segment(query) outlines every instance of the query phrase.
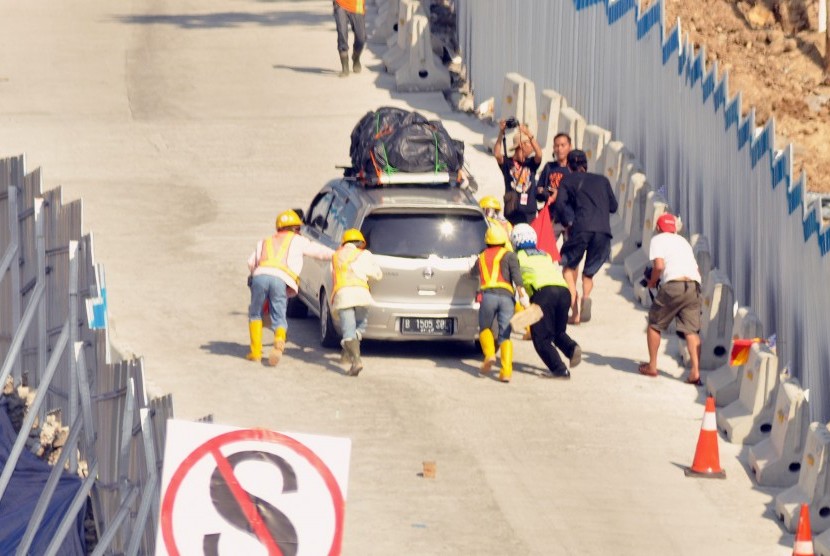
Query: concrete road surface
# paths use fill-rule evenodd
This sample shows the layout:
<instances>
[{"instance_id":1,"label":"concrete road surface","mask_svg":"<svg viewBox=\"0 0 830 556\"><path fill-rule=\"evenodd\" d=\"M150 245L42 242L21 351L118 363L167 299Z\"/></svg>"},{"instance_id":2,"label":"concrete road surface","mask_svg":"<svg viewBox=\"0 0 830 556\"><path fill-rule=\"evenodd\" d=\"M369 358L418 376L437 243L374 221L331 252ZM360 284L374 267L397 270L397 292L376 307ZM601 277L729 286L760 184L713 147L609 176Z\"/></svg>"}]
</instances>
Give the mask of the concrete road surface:
<instances>
[{"instance_id":1,"label":"concrete road surface","mask_svg":"<svg viewBox=\"0 0 830 556\"><path fill-rule=\"evenodd\" d=\"M367 54L364 73L339 80L331 1L174 0L137 2L0 0L0 156L26 153L29 169L42 165L47 188L63 186L65 199L84 198L85 230L94 231L96 258L107 270L113 343L121 353L144 356L152 393L173 393L177 417L194 419L210 413L220 423L349 437L353 443L344 546L347 555L643 555L790 554L793 540L772 517L771 504L776 490L754 486L745 466L747 449L720 442L726 481L686 479L681 468L692 461L703 411L701 390L683 383L672 343L661 350L659 379L639 376L636 363L645 357L644 311L636 307L620 267L606 267L597 278L593 322L571 329L586 354L570 382L548 381L529 342L517 341L515 376L509 385L475 376L479 357L470 344L366 343L366 368L357 380L345 377L334 352L319 347L317 319L291 321L286 357L277 369L247 362L245 260L257 239L271 232L276 213L288 207L307 207L314 192L348 160L349 132L361 115L384 104L405 107L443 118L452 134L466 142L467 159L485 194L498 193L502 186L496 164L481 148L483 125L470 116L452 113L440 94L398 94L379 64L380 49ZM437 461L437 479L427 481L419 476L423 459Z\"/></svg>"}]
</instances>

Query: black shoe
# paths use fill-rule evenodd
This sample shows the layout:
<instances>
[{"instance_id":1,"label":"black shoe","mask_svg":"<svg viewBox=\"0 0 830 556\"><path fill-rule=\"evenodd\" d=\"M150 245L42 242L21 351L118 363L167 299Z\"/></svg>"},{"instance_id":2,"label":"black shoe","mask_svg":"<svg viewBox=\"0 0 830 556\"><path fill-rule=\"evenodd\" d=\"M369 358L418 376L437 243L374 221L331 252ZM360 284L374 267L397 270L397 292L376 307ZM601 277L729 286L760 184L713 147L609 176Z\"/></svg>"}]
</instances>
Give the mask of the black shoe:
<instances>
[{"instance_id":1,"label":"black shoe","mask_svg":"<svg viewBox=\"0 0 830 556\"><path fill-rule=\"evenodd\" d=\"M555 379L569 380L572 377L568 369L564 369L556 372L551 372L548 378Z\"/></svg>"},{"instance_id":2,"label":"black shoe","mask_svg":"<svg viewBox=\"0 0 830 556\"><path fill-rule=\"evenodd\" d=\"M575 367L581 362L582 356L582 352L581 347L577 344L574 349L573 353L570 358L569 363L571 368Z\"/></svg>"}]
</instances>

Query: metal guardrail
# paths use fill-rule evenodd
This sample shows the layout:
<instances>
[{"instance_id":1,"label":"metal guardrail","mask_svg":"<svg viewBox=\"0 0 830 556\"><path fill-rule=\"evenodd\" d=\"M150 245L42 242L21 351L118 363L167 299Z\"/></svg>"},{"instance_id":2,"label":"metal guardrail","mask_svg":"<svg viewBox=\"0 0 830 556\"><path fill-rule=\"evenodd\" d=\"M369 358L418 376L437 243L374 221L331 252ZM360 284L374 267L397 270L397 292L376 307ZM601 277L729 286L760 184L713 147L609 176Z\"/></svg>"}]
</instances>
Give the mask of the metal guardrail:
<instances>
[{"instance_id":1,"label":"metal guardrail","mask_svg":"<svg viewBox=\"0 0 830 556\"><path fill-rule=\"evenodd\" d=\"M527 0L520 3L500 0L457 0L459 43L477 101L499 97L504 74L514 71L536 83L536 90L555 89L588 121L609 130L637 156L654 187L664 187L672 212L680 214L689 232L706 235L712 243L713 264L730 276L737 304L753 307L763 321L765 331L776 334L780 366L787 366L811 394L811 419L830 421L830 344L826 340L830 319L830 228L823 222L821 201L808 197L806 174L794 175L792 145L776 151L774 118L756 128L754 110L743 108L741 94L730 93L728 72L720 75L716 63L706 65L706 46L695 47L678 21L670 29L664 25L664 0L659 0L643 12L635 0L575 0L571 1Z\"/></svg>"},{"instance_id":2,"label":"metal guardrail","mask_svg":"<svg viewBox=\"0 0 830 556\"><path fill-rule=\"evenodd\" d=\"M143 359L111 363L105 304L106 294L103 269L94 263L92 234L81 235L81 201L63 204L60 189L42 192L40 170L26 173L24 156L0 159L0 365L0 385L11 375L17 385L24 382L37 392L0 476L0 496L2 500L33 425L44 422L47 412L58 410L69 424L69 436L48 479L17 548L17 554L29 554L61 475L66 473L83 475L81 485L52 537L46 553L56 554L90 501L99 538L93 554L154 554L166 420L174 416L171 396L148 400L144 387Z\"/></svg>"}]
</instances>

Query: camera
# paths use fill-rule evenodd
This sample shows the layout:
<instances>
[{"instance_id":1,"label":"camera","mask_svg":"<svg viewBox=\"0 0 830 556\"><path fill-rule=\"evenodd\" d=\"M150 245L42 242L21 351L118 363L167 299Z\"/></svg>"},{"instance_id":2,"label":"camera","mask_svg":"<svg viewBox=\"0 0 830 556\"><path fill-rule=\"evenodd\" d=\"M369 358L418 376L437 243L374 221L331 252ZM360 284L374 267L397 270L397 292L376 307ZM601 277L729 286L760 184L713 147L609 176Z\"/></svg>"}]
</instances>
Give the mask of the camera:
<instances>
[{"instance_id":1,"label":"camera","mask_svg":"<svg viewBox=\"0 0 830 556\"><path fill-rule=\"evenodd\" d=\"M517 118L513 117L511 117L505 121L505 128L507 129L511 129L515 128L519 126L519 122Z\"/></svg>"},{"instance_id":2,"label":"camera","mask_svg":"<svg viewBox=\"0 0 830 556\"><path fill-rule=\"evenodd\" d=\"M644 278L638 283L643 287L648 288L648 283L651 278L652 270L653 272L653 266L649 264L645 268L643 274ZM657 284L659 286L659 280Z\"/></svg>"}]
</instances>

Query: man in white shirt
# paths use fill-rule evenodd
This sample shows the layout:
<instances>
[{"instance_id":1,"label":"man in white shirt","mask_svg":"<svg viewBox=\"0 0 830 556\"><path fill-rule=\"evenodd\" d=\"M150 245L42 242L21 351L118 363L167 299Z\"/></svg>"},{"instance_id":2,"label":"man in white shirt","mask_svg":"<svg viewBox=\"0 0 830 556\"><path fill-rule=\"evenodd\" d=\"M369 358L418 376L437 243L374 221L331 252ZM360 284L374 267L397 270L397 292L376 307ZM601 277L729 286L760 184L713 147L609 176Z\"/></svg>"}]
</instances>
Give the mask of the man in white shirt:
<instances>
[{"instance_id":1,"label":"man in white shirt","mask_svg":"<svg viewBox=\"0 0 830 556\"><path fill-rule=\"evenodd\" d=\"M648 280L648 288L656 288L659 282L661 286L648 313L647 342L650 362L639 365L639 372L647 376L657 377L657 352L662 334L674 320L678 334L685 338L690 356L691 367L686 383L701 386L699 367L700 347L701 298L700 294L701 278L696 260L691 246L685 238L676 234L677 228L677 221L674 215L666 213L658 218L656 225L658 233L650 240L649 257L652 262L652 271Z\"/></svg>"}]
</instances>

